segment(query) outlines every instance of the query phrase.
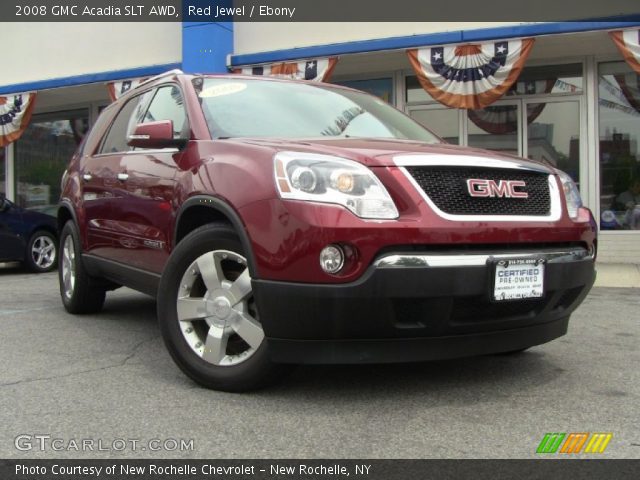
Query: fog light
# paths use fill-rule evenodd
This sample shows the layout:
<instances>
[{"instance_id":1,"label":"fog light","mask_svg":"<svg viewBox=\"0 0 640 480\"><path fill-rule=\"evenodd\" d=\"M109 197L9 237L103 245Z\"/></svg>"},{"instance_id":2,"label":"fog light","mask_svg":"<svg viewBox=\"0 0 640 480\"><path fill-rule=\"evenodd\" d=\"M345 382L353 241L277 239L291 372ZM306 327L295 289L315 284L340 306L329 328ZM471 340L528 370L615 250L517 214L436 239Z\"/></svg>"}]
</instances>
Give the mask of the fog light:
<instances>
[{"instance_id":1,"label":"fog light","mask_svg":"<svg viewBox=\"0 0 640 480\"><path fill-rule=\"evenodd\" d=\"M344 265L344 253L342 248L336 245L327 245L321 252L319 256L321 268L327 273L334 274L341 270Z\"/></svg>"}]
</instances>

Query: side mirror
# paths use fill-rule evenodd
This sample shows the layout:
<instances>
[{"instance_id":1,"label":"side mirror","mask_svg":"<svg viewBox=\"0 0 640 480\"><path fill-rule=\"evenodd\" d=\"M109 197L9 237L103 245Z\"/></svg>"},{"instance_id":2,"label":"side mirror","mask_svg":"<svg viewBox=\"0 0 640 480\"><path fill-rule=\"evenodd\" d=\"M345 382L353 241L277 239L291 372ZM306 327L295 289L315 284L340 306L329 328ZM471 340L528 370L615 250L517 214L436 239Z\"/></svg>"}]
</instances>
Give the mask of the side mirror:
<instances>
[{"instance_id":1,"label":"side mirror","mask_svg":"<svg viewBox=\"0 0 640 480\"><path fill-rule=\"evenodd\" d=\"M175 147L182 148L186 143L187 139L177 139L173 137L173 124L171 120L163 120L159 121L137 124L132 135L128 137L127 145L140 148L164 148Z\"/></svg>"}]
</instances>

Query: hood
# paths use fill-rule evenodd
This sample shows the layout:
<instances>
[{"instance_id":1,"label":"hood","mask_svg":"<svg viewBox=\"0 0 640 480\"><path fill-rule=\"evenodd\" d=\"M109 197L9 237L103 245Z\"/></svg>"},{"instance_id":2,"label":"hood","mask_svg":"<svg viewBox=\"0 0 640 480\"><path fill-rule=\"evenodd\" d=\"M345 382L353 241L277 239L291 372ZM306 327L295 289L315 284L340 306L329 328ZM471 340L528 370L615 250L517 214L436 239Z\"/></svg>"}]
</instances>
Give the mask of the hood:
<instances>
[{"instance_id":1,"label":"hood","mask_svg":"<svg viewBox=\"0 0 640 480\"><path fill-rule=\"evenodd\" d=\"M430 157L435 161L439 157L461 157L503 160L527 168L552 172L554 168L548 164L534 160L529 160L514 156L497 152L442 143L434 144L408 140L373 138L342 138L288 139L266 139L236 138L229 141L251 144L258 146L269 147L277 151L293 151L332 155L353 160L371 167L382 166L395 166L394 157L398 156L409 157L414 156L428 165Z\"/></svg>"}]
</instances>

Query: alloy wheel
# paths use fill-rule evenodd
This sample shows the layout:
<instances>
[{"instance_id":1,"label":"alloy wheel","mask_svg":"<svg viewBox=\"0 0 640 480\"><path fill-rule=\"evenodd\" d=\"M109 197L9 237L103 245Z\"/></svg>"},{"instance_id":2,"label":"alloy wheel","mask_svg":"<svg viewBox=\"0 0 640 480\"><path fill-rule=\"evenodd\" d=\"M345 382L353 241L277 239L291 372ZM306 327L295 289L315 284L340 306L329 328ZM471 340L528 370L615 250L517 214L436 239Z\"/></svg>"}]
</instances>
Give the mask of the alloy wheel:
<instances>
[{"instance_id":1,"label":"alloy wheel","mask_svg":"<svg viewBox=\"0 0 640 480\"><path fill-rule=\"evenodd\" d=\"M250 275L245 257L237 253L226 250L216 250L203 254L191 263L182 276L177 298L177 316L182 333L191 350L208 363L218 366L232 366L244 362L254 354L264 340L264 332L260 323L253 298Z\"/></svg>"},{"instance_id":2,"label":"alloy wheel","mask_svg":"<svg viewBox=\"0 0 640 480\"><path fill-rule=\"evenodd\" d=\"M53 239L47 236L42 235L37 237L32 243L31 256L34 264L40 269L45 270L51 267L54 263L56 259L56 248Z\"/></svg>"},{"instance_id":3,"label":"alloy wheel","mask_svg":"<svg viewBox=\"0 0 640 480\"><path fill-rule=\"evenodd\" d=\"M62 278L64 289L64 295L70 299L74 293L76 273L75 270L76 269L75 252L72 236L68 235L65 239L63 247L62 258Z\"/></svg>"}]
</instances>

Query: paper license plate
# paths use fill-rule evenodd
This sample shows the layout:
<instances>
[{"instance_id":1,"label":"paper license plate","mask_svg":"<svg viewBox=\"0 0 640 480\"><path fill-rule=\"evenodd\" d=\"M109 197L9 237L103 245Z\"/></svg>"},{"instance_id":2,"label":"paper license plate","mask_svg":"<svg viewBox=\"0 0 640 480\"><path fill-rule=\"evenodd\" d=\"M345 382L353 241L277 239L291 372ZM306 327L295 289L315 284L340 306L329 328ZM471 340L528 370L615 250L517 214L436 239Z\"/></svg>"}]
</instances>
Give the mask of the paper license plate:
<instances>
[{"instance_id":1,"label":"paper license plate","mask_svg":"<svg viewBox=\"0 0 640 480\"><path fill-rule=\"evenodd\" d=\"M495 265L495 269L493 299L497 301L512 300L542 297L544 292L544 269L545 267L543 259L511 259L507 260L499 260Z\"/></svg>"}]
</instances>

